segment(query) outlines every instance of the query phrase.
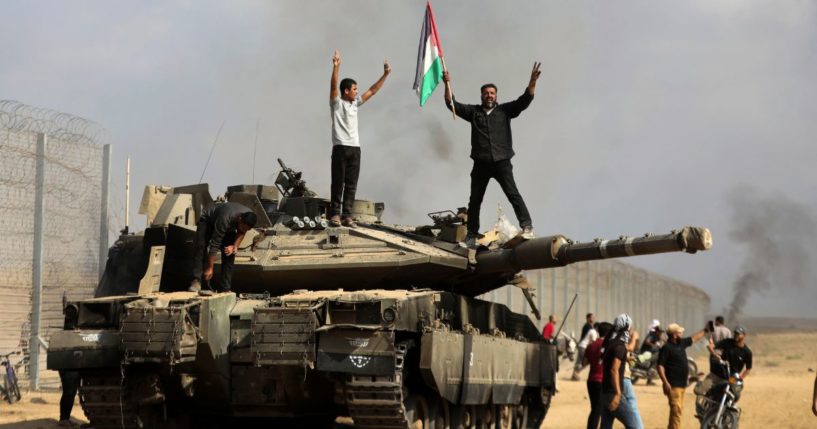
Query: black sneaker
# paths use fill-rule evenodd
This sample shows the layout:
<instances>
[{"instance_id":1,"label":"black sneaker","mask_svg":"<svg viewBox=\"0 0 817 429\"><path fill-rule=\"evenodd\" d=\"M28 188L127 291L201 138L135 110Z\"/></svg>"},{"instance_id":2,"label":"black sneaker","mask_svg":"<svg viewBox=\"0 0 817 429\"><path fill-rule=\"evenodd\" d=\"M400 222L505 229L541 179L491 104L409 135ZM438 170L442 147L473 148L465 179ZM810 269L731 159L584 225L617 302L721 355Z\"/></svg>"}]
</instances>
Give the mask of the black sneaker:
<instances>
[{"instance_id":1,"label":"black sneaker","mask_svg":"<svg viewBox=\"0 0 817 429\"><path fill-rule=\"evenodd\" d=\"M190 287L189 285L188 291L193 292L197 292L201 290L201 284L199 279L194 278L191 282Z\"/></svg>"},{"instance_id":2,"label":"black sneaker","mask_svg":"<svg viewBox=\"0 0 817 429\"><path fill-rule=\"evenodd\" d=\"M526 225L528 226L523 227L522 231L520 234L522 238L526 239L526 240L535 238L535 236L533 232L533 229L531 225Z\"/></svg>"}]
</instances>

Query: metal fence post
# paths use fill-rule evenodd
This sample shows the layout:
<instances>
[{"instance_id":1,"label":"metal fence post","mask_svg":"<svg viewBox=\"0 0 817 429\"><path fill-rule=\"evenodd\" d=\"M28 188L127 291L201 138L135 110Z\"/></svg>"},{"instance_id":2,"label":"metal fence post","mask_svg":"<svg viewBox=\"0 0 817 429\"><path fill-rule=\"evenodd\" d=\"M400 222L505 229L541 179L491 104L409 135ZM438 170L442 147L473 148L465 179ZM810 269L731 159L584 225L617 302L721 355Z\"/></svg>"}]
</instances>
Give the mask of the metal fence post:
<instances>
[{"instance_id":1,"label":"metal fence post","mask_svg":"<svg viewBox=\"0 0 817 429\"><path fill-rule=\"evenodd\" d=\"M29 352L30 360L29 367L31 384L34 390L39 390L39 373L40 331L42 296L43 237L44 207L45 150L47 141L47 135L40 132L37 137L35 188L33 260L32 279L32 293L31 297L32 303L31 325L29 345Z\"/></svg>"},{"instance_id":2,"label":"metal fence post","mask_svg":"<svg viewBox=\"0 0 817 429\"><path fill-rule=\"evenodd\" d=\"M100 234L99 257L99 275L101 279L104 272L107 258L107 251L109 246L108 233L109 224L108 219L109 191L110 176L111 156L111 144L105 144L103 147L101 196L100 217Z\"/></svg>"}]
</instances>

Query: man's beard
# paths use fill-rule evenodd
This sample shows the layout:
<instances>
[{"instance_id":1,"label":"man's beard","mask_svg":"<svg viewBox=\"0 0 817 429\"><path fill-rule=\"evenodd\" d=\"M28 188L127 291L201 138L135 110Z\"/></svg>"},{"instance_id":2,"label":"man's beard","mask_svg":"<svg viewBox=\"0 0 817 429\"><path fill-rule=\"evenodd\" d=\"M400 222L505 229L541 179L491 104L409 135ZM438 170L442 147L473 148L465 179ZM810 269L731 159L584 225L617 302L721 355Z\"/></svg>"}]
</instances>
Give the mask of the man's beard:
<instances>
[{"instance_id":1,"label":"man's beard","mask_svg":"<svg viewBox=\"0 0 817 429\"><path fill-rule=\"evenodd\" d=\"M486 109L491 109L495 107L496 103L493 101L484 101L483 103L483 107Z\"/></svg>"}]
</instances>

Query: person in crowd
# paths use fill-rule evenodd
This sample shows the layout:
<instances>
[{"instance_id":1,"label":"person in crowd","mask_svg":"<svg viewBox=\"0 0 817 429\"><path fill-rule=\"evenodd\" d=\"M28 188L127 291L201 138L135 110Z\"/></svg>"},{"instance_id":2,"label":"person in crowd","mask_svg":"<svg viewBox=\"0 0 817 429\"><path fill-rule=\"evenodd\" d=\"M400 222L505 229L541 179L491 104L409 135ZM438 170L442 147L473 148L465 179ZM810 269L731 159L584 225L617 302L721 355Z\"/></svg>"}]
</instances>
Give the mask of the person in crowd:
<instances>
[{"instance_id":1,"label":"person in crowd","mask_svg":"<svg viewBox=\"0 0 817 429\"><path fill-rule=\"evenodd\" d=\"M59 427L73 427L77 426L71 419L71 414L80 382L79 371L60 370L59 375L62 387L62 391L59 408L60 417L58 423Z\"/></svg>"},{"instance_id":2,"label":"person in crowd","mask_svg":"<svg viewBox=\"0 0 817 429\"><path fill-rule=\"evenodd\" d=\"M719 360L728 361L732 373L737 372L742 379L750 374L752 367L752 352L746 343L746 329L742 326L737 326L734 331L734 338L727 338L715 343L711 338L708 347L709 352ZM730 375L725 372L725 366L720 365L716 375L722 379L727 379Z\"/></svg>"},{"instance_id":3,"label":"person in crowd","mask_svg":"<svg viewBox=\"0 0 817 429\"><path fill-rule=\"evenodd\" d=\"M661 328L659 319L653 319L650 327L644 340L641 345L639 353L643 354L650 351L650 369L654 368L657 364L659 351L662 344L662 339L663 331ZM648 377L647 382L648 385L654 385L654 380Z\"/></svg>"},{"instance_id":4,"label":"person in crowd","mask_svg":"<svg viewBox=\"0 0 817 429\"><path fill-rule=\"evenodd\" d=\"M515 182L511 160L514 155L512 144L511 120L519 116L533 101L537 81L541 73L540 69L541 63L534 63L528 85L522 95L514 101L497 104L497 86L491 83L484 84L481 88L481 104L469 105L460 103L453 97L449 85L445 86L445 103L447 108L471 124L471 157L474 163L471 173L471 185L468 212L466 244L472 248L479 235L480 209L488 183L493 178L498 182L513 208L522 230L523 238L533 238L531 216ZM442 77L446 83L451 81L449 73L445 71Z\"/></svg>"},{"instance_id":5,"label":"person in crowd","mask_svg":"<svg viewBox=\"0 0 817 429\"><path fill-rule=\"evenodd\" d=\"M660 350L662 334L663 332L660 325L660 321L657 319L653 319L649 329L646 334L643 342L640 348L640 354L649 351L657 356L658 351Z\"/></svg>"},{"instance_id":6,"label":"person in crowd","mask_svg":"<svg viewBox=\"0 0 817 429\"><path fill-rule=\"evenodd\" d=\"M573 373L571 379L576 382L580 379L579 374L583 367L583 357L587 346L600 336L594 326L595 320L593 313L588 313L586 316L586 322L582 329L580 340L577 346L577 358L575 362Z\"/></svg>"},{"instance_id":7,"label":"person in crowd","mask_svg":"<svg viewBox=\"0 0 817 429\"><path fill-rule=\"evenodd\" d=\"M557 318L554 314L549 315L547 324L544 326L542 334L544 339L548 341L553 341L555 333L555 326L557 322Z\"/></svg>"},{"instance_id":8,"label":"person in crowd","mask_svg":"<svg viewBox=\"0 0 817 429\"><path fill-rule=\"evenodd\" d=\"M643 429L643 424L638 407L637 400L632 382L631 365L635 349L638 343L639 335L635 329L631 329L630 338L627 344L628 358L625 368L624 377L622 385L623 386L622 395L626 399L625 404L631 407L630 414L636 417L635 418L636 428Z\"/></svg>"},{"instance_id":9,"label":"person in crowd","mask_svg":"<svg viewBox=\"0 0 817 429\"><path fill-rule=\"evenodd\" d=\"M333 67L330 82L330 107L332 123L332 153L331 158L330 217L328 223L334 227L346 226L352 228L357 226L352 217L352 208L355 198L360 169L361 154L358 130L358 109L380 90L391 72L391 67L388 61L384 61L382 76L365 92L359 97L356 81L350 78L345 78L338 83L340 61L340 53L336 49L332 61Z\"/></svg>"},{"instance_id":10,"label":"person in crowd","mask_svg":"<svg viewBox=\"0 0 817 429\"><path fill-rule=\"evenodd\" d=\"M689 337L682 338L685 329L674 322L667 327L667 343L660 349L658 363L658 372L662 382L663 391L668 399L670 411L669 416L668 429L680 429L684 403L684 393L688 385L689 371L686 349L704 337L709 331L708 326Z\"/></svg>"},{"instance_id":11,"label":"person in crowd","mask_svg":"<svg viewBox=\"0 0 817 429\"><path fill-rule=\"evenodd\" d=\"M714 321L714 328L712 333L711 333L710 337L715 344L723 340L733 337L732 331L725 325L724 316L717 316Z\"/></svg>"},{"instance_id":12,"label":"person in crowd","mask_svg":"<svg viewBox=\"0 0 817 429\"><path fill-rule=\"evenodd\" d=\"M614 319L612 330L603 343L603 357L602 406L601 429L611 429L614 420L618 420L628 429L641 429L641 421L628 397L624 395L624 376L628 355L627 347L630 342L632 321L629 315L621 314Z\"/></svg>"},{"instance_id":13,"label":"person in crowd","mask_svg":"<svg viewBox=\"0 0 817 429\"><path fill-rule=\"evenodd\" d=\"M717 316L714 321L714 322L710 327L712 331L709 335L709 339L711 343L716 344L721 341L733 337L731 330L725 326L723 316ZM719 367L719 360L715 354L710 353L709 358L710 375L717 372ZM696 386L698 389L700 386Z\"/></svg>"},{"instance_id":14,"label":"person in crowd","mask_svg":"<svg viewBox=\"0 0 817 429\"><path fill-rule=\"evenodd\" d=\"M815 416L817 416L817 374L815 377L813 392L812 405L812 411Z\"/></svg>"},{"instance_id":15,"label":"person in crowd","mask_svg":"<svg viewBox=\"0 0 817 429\"><path fill-rule=\"evenodd\" d=\"M598 429L601 419L602 405L601 401L603 374L602 355L601 351L605 337L609 334L612 328L611 324L607 322L601 322L597 324L598 338L588 345L584 354L583 365L589 366L589 372L587 382L587 387L588 397L591 407L587 422L587 429Z\"/></svg>"}]
</instances>

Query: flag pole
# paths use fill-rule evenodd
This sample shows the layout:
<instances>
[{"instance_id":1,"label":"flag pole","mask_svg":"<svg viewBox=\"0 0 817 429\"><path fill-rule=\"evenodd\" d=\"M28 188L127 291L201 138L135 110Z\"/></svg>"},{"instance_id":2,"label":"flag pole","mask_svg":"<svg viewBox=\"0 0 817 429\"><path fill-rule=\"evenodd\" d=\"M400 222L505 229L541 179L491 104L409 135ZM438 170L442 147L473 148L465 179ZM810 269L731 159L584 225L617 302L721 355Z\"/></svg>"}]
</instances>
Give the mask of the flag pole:
<instances>
[{"instance_id":1,"label":"flag pole","mask_svg":"<svg viewBox=\"0 0 817 429\"><path fill-rule=\"evenodd\" d=\"M456 112L455 108L453 90L451 89L450 82L447 81L445 82L446 88L451 95L452 118L456 121ZM445 63L444 56L440 57L441 61L444 74L445 73L447 73L447 69Z\"/></svg>"}]
</instances>

